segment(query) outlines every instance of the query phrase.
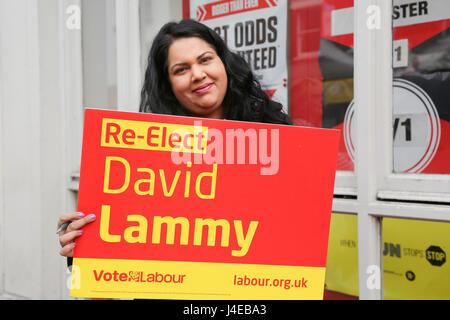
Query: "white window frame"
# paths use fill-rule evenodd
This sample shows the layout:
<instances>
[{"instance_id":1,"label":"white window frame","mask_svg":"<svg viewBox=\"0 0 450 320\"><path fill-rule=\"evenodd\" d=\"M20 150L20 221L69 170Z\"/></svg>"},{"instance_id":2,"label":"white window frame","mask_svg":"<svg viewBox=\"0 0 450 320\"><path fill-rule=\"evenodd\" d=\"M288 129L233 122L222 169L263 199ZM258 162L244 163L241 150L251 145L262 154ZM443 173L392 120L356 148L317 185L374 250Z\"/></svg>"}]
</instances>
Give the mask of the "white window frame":
<instances>
[{"instance_id":1,"label":"white window frame","mask_svg":"<svg viewBox=\"0 0 450 320\"><path fill-rule=\"evenodd\" d=\"M381 199L389 200L413 201L446 203L450 204L450 175L436 174L405 174L388 172L386 168L381 168L380 166L379 171L384 177L377 196Z\"/></svg>"},{"instance_id":2,"label":"white window frame","mask_svg":"<svg viewBox=\"0 0 450 320\"><path fill-rule=\"evenodd\" d=\"M355 197L355 199L357 195L356 180L356 176L354 171L337 171L336 174L334 190L334 194L337 196L344 196Z\"/></svg>"},{"instance_id":3,"label":"white window frame","mask_svg":"<svg viewBox=\"0 0 450 320\"><path fill-rule=\"evenodd\" d=\"M69 178L66 185L68 189L74 191L78 190L78 184L76 180L77 174L79 177L79 168L81 160L82 137L84 112L83 107L83 80L82 57L82 34L81 30L71 30L62 27L60 33L61 41L61 46L60 51L63 58L61 60L61 75L63 92L61 95L64 99L61 103L65 110L65 120L66 136L65 138L67 147L65 164L67 164L66 171ZM81 9L81 0L63 0L58 3L60 15L60 25L65 27L67 19L67 10L71 5ZM70 202L72 207L75 203L72 198Z\"/></svg>"},{"instance_id":4,"label":"white window frame","mask_svg":"<svg viewBox=\"0 0 450 320\"><path fill-rule=\"evenodd\" d=\"M117 82L118 110L125 111L138 112L140 103L141 91L142 86L141 73L140 25L139 6L139 0L115 0L116 8L117 54Z\"/></svg>"},{"instance_id":5,"label":"white window frame","mask_svg":"<svg viewBox=\"0 0 450 320\"><path fill-rule=\"evenodd\" d=\"M68 8L72 6L80 9L80 14L82 15L81 6L81 0L62 0L58 2L60 33L60 46L59 50L61 57L60 63L61 77L61 106L64 110L64 138L66 145L66 149L64 153L64 158L66 182L65 204L66 212L75 211L77 206L77 195L81 157L82 139L84 110L83 105L83 78L82 55L82 30L71 30L65 26L68 18ZM65 299L70 299L69 292L66 285L69 273L66 267L66 261L61 258L62 270L60 277L62 285L60 296Z\"/></svg>"}]
</instances>

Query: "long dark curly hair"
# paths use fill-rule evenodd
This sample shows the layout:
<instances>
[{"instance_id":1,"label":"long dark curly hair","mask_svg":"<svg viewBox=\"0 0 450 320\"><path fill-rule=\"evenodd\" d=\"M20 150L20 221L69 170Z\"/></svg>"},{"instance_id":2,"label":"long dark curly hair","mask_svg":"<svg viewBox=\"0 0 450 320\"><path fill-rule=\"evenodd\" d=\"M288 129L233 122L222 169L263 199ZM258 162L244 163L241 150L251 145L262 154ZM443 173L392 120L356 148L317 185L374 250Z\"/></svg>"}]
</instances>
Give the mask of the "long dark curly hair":
<instances>
[{"instance_id":1,"label":"long dark curly hair","mask_svg":"<svg viewBox=\"0 0 450 320\"><path fill-rule=\"evenodd\" d=\"M228 87L223 103L224 115L226 119L233 120L266 122L270 123L291 124L290 118L281 111L282 105L271 102L262 89L246 61L239 55L230 51L225 43L217 33L205 25L190 19L186 19L179 22L169 22L162 27L154 40L148 56L148 64L145 74L145 79L141 94L140 112L188 116L192 115L178 101L173 93L168 74L168 50L174 40L187 37L197 37L202 39L212 46L224 64L228 79Z\"/></svg>"}]
</instances>

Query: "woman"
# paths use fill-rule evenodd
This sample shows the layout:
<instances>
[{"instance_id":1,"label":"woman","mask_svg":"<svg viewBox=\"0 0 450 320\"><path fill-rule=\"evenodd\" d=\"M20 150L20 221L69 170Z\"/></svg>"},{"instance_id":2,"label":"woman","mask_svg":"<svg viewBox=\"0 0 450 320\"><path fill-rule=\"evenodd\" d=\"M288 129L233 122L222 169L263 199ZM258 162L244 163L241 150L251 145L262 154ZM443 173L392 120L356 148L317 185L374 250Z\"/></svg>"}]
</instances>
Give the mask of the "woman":
<instances>
[{"instance_id":1,"label":"woman","mask_svg":"<svg viewBox=\"0 0 450 320\"><path fill-rule=\"evenodd\" d=\"M141 96L140 112L149 112L163 114L246 121L282 124L292 124L289 116L282 112L282 105L268 99L245 60L228 49L224 41L213 30L202 24L190 19L178 23L172 22L163 26L155 38L148 59L148 64ZM60 254L67 257L73 257L74 240L82 234L82 227L95 220L95 216L75 212L67 214L61 216L58 222L58 229L66 222L73 221L66 230L60 232L59 237L62 248Z\"/></svg>"}]
</instances>

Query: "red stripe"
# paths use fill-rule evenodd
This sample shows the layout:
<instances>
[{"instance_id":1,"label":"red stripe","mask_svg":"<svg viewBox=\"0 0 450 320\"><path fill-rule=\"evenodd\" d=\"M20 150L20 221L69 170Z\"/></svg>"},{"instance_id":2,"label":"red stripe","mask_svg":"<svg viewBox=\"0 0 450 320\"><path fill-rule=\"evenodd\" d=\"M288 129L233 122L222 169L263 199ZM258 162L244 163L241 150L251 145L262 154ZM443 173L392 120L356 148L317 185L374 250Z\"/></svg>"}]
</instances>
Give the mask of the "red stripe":
<instances>
[{"instance_id":1,"label":"red stripe","mask_svg":"<svg viewBox=\"0 0 450 320\"><path fill-rule=\"evenodd\" d=\"M204 21L232 15L245 12L253 11L261 9L270 8L269 4L265 1L259 1L258 6L251 8L245 8L233 11L231 7L230 6L231 0L227 0L223 1L220 1L208 4L204 6L205 10L206 10L206 14L204 17L200 17L198 21ZM222 8L225 8L224 13L213 15L213 7L221 5L225 6ZM201 10L199 5L197 10ZM273 5L277 7L277 4Z\"/></svg>"},{"instance_id":2,"label":"red stripe","mask_svg":"<svg viewBox=\"0 0 450 320\"><path fill-rule=\"evenodd\" d=\"M183 19L187 19L190 18L190 0L183 0L182 5L182 15Z\"/></svg>"}]
</instances>

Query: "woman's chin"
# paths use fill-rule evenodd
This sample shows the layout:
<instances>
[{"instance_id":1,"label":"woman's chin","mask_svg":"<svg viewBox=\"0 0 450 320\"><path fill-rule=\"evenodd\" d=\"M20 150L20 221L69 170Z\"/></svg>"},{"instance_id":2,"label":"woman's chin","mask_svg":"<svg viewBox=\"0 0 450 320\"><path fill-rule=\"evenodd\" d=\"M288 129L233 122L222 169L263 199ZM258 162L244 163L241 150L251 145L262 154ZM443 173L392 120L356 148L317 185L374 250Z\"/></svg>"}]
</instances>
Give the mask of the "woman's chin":
<instances>
[{"instance_id":1,"label":"woman's chin","mask_svg":"<svg viewBox=\"0 0 450 320\"><path fill-rule=\"evenodd\" d=\"M198 107L195 114L201 117L211 118L215 118L218 119L222 118L223 112L222 108L214 105L202 105Z\"/></svg>"}]
</instances>

